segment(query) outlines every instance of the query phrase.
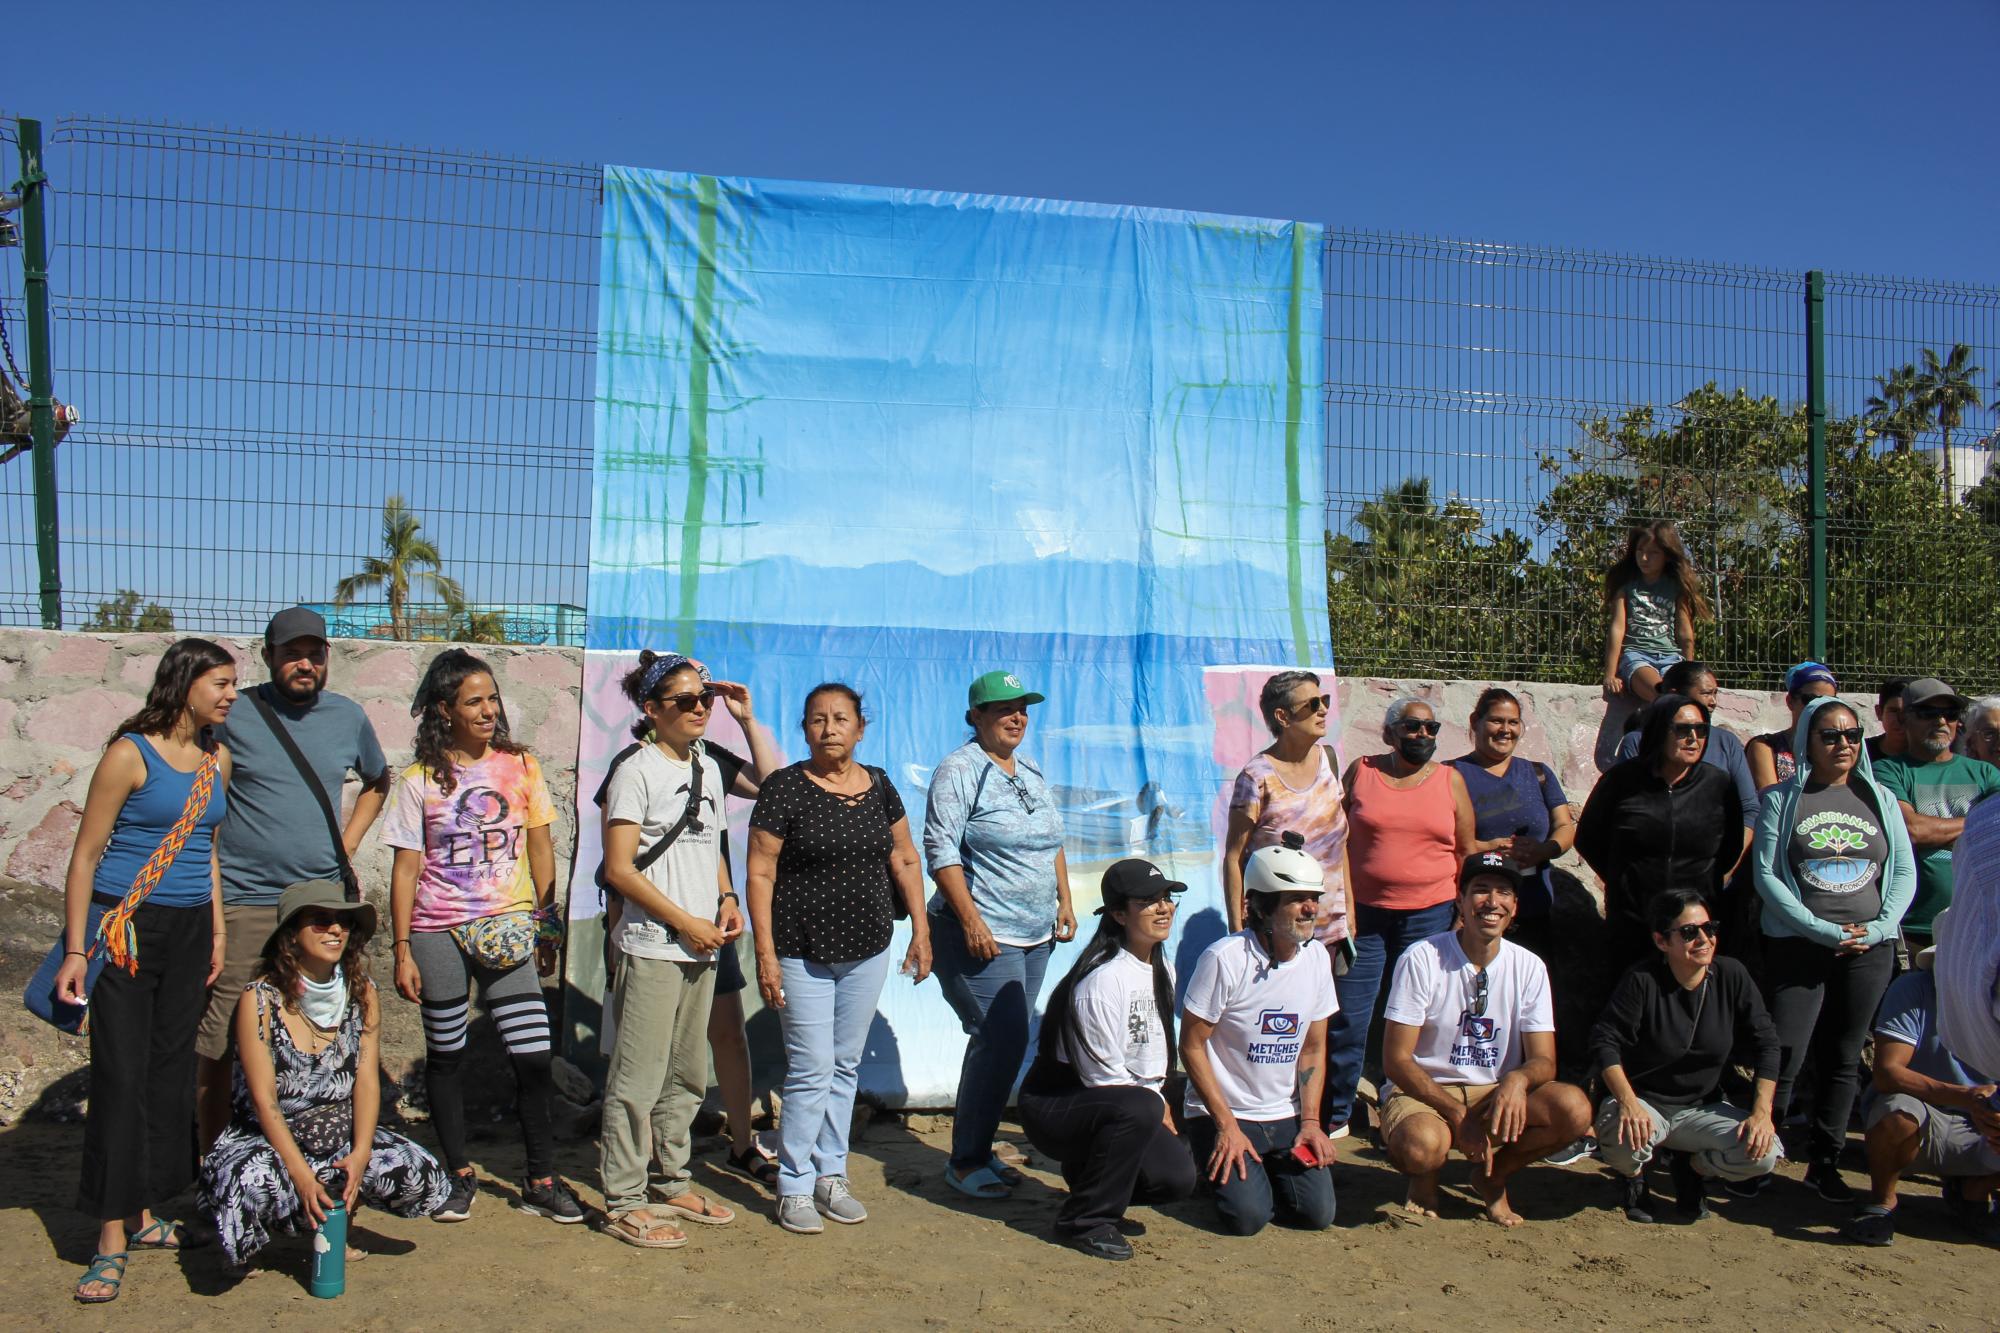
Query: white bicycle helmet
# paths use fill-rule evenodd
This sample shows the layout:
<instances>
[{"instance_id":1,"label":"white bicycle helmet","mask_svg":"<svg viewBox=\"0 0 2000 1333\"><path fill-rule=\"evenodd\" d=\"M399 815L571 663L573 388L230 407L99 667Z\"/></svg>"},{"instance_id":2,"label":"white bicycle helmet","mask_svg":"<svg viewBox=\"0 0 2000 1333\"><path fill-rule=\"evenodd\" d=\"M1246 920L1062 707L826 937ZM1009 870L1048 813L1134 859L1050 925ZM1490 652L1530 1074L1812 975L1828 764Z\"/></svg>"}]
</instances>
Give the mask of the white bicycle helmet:
<instances>
[{"instance_id":1,"label":"white bicycle helmet","mask_svg":"<svg viewBox=\"0 0 2000 1333\"><path fill-rule=\"evenodd\" d=\"M1281 836L1281 844L1262 848L1252 854L1244 871L1244 888L1246 893L1322 892L1325 874L1320 864L1303 850L1304 836L1287 830Z\"/></svg>"}]
</instances>

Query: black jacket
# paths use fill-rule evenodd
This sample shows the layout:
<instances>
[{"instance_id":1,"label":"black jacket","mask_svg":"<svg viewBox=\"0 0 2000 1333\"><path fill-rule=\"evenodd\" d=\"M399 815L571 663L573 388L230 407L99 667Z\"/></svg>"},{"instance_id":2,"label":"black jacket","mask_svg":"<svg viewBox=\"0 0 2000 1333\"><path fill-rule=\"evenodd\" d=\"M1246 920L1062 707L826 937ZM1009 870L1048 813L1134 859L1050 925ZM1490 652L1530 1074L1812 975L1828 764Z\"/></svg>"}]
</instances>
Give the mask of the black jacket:
<instances>
[{"instance_id":1,"label":"black jacket","mask_svg":"<svg viewBox=\"0 0 2000 1333\"><path fill-rule=\"evenodd\" d=\"M1578 825L1574 847L1604 882L1606 917L1613 931L1643 929L1643 908L1653 894L1667 887L1690 887L1716 902L1725 875L1743 851L1744 828L1738 796L1728 775L1710 764L1698 764L1671 788L1639 758L1621 762L1601 777L1588 798Z\"/></svg>"},{"instance_id":2,"label":"black jacket","mask_svg":"<svg viewBox=\"0 0 2000 1333\"><path fill-rule=\"evenodd\" d=\"M1713 1099L1724 1068L1737 1051L1753 1052L1756 1077L1776 1079L1780 1063L1780 1041L1757 989L1743 965L1732 958L1717 957L1704 984L1691 992L1679 986L1663 956L1630 968L1616 985L1592 1032L1592 1050L1602 1066L1619 1065L1638 1094L1650 1102L1676 1106L1700 1104Z\"/></svg>"}]
</instances>

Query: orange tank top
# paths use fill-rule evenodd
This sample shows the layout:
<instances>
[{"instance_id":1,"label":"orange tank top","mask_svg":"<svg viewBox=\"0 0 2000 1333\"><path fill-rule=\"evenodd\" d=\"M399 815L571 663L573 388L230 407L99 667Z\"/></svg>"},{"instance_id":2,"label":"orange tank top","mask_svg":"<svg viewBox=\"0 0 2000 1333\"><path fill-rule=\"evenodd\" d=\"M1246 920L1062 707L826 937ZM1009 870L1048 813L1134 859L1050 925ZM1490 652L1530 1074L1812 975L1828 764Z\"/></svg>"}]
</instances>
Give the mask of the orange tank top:
<instances>
[{"instance_id":1,"label":"orange tank top","mask_svg":"<svg viewBox=\"0 0 2000 1333\"><path fill-rule=\"evenodd\" d=\"M1455 812L1448 765L1439 763L1427 779L1408 790L1391 787L1373 764L1364 761L1355 767L1348 846L1352 884L1357 903L1385 909L1417 910L1453 899L1457 876Z\"/></svg>"}]
</instances>

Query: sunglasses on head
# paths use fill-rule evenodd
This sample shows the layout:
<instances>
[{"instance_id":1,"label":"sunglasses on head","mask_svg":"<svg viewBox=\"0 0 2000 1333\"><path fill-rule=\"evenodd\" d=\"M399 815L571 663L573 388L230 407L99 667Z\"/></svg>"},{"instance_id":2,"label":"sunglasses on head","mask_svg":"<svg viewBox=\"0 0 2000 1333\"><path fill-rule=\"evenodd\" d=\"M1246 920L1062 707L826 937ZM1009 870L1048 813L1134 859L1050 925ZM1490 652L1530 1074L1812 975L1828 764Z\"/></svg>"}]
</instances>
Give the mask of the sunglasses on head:
<instances>
[{"instance_id":1,"label":"sunglasses on head","mask_svg":"<svg viewBox=\"0 0 2000 1333\"><path fill-rule=\"evenodd\" d=\"M1670 731L1673 738L1679 740L1707 738L1710 731L1710 724L1704 722L1690 723L1677 722L1670 724Z\"/></svg>"},{"instance_id":2,"label":"sunglasses on head","mask_svg":"<svg viewBox=\"0 0 2000 1333\"><path fill-rule=\"evenodd\" d=\"M1692 943L1704 936L1713 941L1719 934L1719 927L1712 921L1697 923L1683 924L1673 927L1669 933L1686 943Z\"/></svg>"},{"instance_id":3,"label":"sunglasses on head","mask_svg":"<svg viewBox=\"0 0 2000 1333\"><path fill-rule=\"evenodd\" d=\"M685 692L658 697L658 702L664 705L670 705L682 711L689 712L710 707L719 694L717 690L709 688L698 692Z\"/></svg>"},{"instance_id":4,"label":"sunglasses on head","mask_svg":"<svg viewBox=\"0 0 2000 1333\"><path fill-rule=\"evenodd\" d=\"M1859 726L1843 728L1826 727L1816 730L1817 739L1825 746L1830 748L1843 743L1848 746L1859 746L1864 738L1863 729Z\"/></svg>"},{"instance_id":5,"label":"sunglasses on head","mask_svg":"<svg viewBox=\"0 0 2000 1333\"><path fill-rule=\"evenodd\" d=\"M1441 724L1435 720L1403 719L1397 723L1397 727L1403 734L1414 736L1420 734L1433 737L1439 734Z\"/></svg>"},{"instance_id":6,"label":"sunglasses on head","mask_svg":"<svg viewBox=\"0 0 2000 1333\"><path fill-rule=\"evenodd\" d=\"M1331 704L1331 694L1322 694L1297 700L1288 705L1288 711L1296 713L1322 713L1327 711Z\"/></svg>"},{"instance_id":7,"label":"sunglasses on head","mask_svg":"<svg viewBox=\"0 0 2000 1333\"><path fill-rule=\"evenodd\" d=\"M1931 705L1925 704L1906 708L1905 712L1920 719L1931 721L1942 720L1956 723L1962 719L1962 709L1954 705Z\"/></svg>"}]
</instances>

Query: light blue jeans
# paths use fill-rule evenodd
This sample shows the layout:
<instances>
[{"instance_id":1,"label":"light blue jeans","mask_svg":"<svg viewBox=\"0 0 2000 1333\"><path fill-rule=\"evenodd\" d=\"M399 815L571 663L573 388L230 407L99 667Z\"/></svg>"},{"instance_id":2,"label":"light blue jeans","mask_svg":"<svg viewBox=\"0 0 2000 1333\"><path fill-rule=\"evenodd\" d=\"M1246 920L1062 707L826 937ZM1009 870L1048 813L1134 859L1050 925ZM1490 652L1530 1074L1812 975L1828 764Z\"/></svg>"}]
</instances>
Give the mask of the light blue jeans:
<instances>
[{"instance_id":1,"label":"light blue jeans","mask_svg":"<svg viewBox=\"0 0 2000 1333\"><path fill-rule=\"evenodd\" d=\"M818 1178L846 1175L851 1122L858 1088L858 1068L889 968L889 949L857 962L827 965L793 957L780 957L785 1006L779 1011L788 1065L782 1089L778 1194L810 1195Z\"/></svg>"}]
</instances>

